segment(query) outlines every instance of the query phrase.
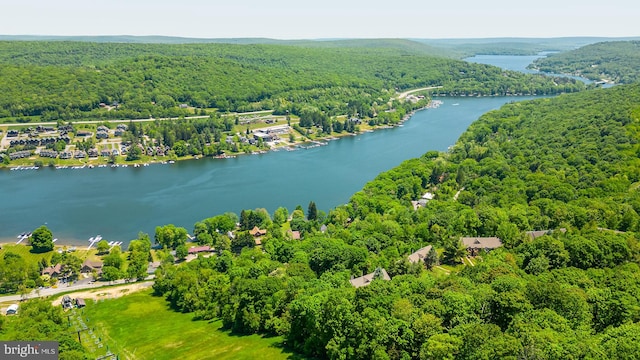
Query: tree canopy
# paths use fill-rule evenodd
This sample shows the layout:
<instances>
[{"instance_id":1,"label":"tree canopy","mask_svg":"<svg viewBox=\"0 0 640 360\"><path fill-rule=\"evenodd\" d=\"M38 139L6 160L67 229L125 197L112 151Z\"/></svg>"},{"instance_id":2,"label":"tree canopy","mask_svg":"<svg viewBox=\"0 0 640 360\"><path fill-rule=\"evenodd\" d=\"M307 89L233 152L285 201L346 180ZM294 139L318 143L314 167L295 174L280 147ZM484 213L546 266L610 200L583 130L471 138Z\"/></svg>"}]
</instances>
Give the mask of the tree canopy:
<instances>
[{"instance_id":1,"label":"tree canopy","mask_svg":"<svg viewBox=\"0 0 640 360\"><path fill-rule=\"evenodd\" d=\"M385 359L545 358L612 358L640 355L634 343L640 307L638 303L640 249L637 237L640 205L636 186L640 181L639 163L640 85L632 85L507 105L478 119L447 153L428 153L381 174L343 206L331 211L325 219L326 232L311 227L300 241L286 240L279 225L271 226L259 249L250 243L233 253L198 259L178 267L160 267L153 291L166 296L171 306L180 311L192 311L200 318L222 317L225 326L237 332L284 335L288 347L307 356L323 358ZM504 246L471 261L460 241L461 236L500 236ZM443 253L443 259L457 265L437 265L438 251L429 252L426 260L412 265L406 256L428 243ZM348 280L365 274L380 274L384 267L393 280L373 279L368 286L354 288ZM423 206L415 208L411 202L430 191L435 196ZM242 217L246 222L253 214L247 210Z\"/></svg>"},{"instance_id":2,"label":"tree canopy","mask_svg":"<svg viewBox=\"0 0 640 360\"><path fill-rule=\"evenodd\" d=\"M279 114L312 114L318 111L326 115L346 114L357 108L361 116L374 115L376 106L385 105L397 90L431 86L444 86L437 92L441 94L464 95L553 94L582 90L584 85L573 80L530 75L500 69L495 67L384 47L315 47L272 45L190 44L130 44L75 42L5 42L0 42L0 86L3 96L0 100L0 121L7 122L41 120L47 121L86 119L125 119L186 116L193 113L189 108L242 112L269 109Z\"/></svg>"},{"instance_id":3,"label":"tree canopy","mask_svg":"<svg viewBox=\"0 0 640 360\"><path fill-rule=\"evenodd\" d=\"M538 59L530 66L545 72L575 74L597 81L604 79L619 83L626 84L638 81L640 77L640 70L637 65L640 61L640 41L610 41L589 45L573 50L549 55L548 57Z\"/></svg>"},{"instance_id":4,"label":"tree canopy","mask_svg":"<svg viewBox=\"0 0 640 360\"><path fill-rule=\"evenodd\" d=\"M34 252L47 252L53 250L54 247L53 242L53 235L51 231L44 225L41 226L32 232L30 240Z\"/></svg>"}]
</instances>

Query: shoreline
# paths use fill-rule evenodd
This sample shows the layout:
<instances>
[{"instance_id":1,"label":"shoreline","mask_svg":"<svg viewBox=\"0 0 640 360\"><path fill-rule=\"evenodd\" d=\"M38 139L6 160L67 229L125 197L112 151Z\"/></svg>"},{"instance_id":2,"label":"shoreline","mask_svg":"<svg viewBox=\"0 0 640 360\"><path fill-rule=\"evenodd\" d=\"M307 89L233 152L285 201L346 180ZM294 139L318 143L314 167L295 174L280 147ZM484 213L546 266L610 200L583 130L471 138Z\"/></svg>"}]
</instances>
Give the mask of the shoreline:
<instances>
[{"instance_id":1,"label":"shoreline","mask_svg":"<svg viewBox=\"0 0 640 360\"><path fill-rule=\"evenodd\" d=\"M286 139L279 144L266 149L258 149L249 153L244 152L216 155L191 155L178 158L174 158L154 159L150 161L147 159L130 161L116 162L112 164L103 162L104 157L90 158L85 161L78 160L78 161L72 159L63 163L49 164L43 164L48 158L34 156L26 159L32 164L12 164L6 165L0 164L0 170L20 171L31 170L40 170L46 168L58 170L79 169L108 168L129 168L127 167L140 168L152 165L169 165L178 162L193 160L198 160L206 158L223 159L236 158L240 156L255 155L265 154L269 152L286 151L296 151L326 145L331 141L350 136L356 136L380 130L402 126L404 122L410 119L415 113L426 109L437 108L442 102L441 100L433 99L427 105L409 112L396 124L386 125L377 125L372 127L365 125L365 129L353 133L349 132L332 133L324 137L311 139L300 134L301 139L290 144ZM42 166L32 165L37 161L43 161ZM314 145L303 146L303 144L311 143ZM4 239L0 239L0 244L4 242Z\"/></svg>"}]
</instances>

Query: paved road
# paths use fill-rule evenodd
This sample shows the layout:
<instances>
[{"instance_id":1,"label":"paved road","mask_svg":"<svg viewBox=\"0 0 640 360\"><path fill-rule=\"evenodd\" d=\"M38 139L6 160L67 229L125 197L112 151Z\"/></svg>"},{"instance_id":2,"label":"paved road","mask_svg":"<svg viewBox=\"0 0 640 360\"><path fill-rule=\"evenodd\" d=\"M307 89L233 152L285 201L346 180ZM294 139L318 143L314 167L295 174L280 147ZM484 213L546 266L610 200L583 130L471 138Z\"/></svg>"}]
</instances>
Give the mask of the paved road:
<instances>
[{"instance_id":1,"label":"paved road","mask_svg":"<svg viewBox=\"0 0 640 360\"><path fill-rule=\"evenodd\" d=\"M177 120L181 118L153 118L137 119L125 120L127 119L113 120L110 119L106 120L96 120L74 121L70 121L74 124L94 124L107 122L116 123L142 122L150 122L158 120L160 121L173 120ZM58 122L30 122L28 123L16 123L0 124L0 126L35 126L54 125ZM185 117L185 119L192 119L209 118L208 114L205 116L195 116Z\"/></svg>"},{"instance_id":2,"label":"paved road","mask_svg":"<svg viewBox=\"0 0 640 360\"><path fill-rule=\"evenodd\" d=\"M70 121L74 124L95 124L107 122L114 123L144 122L160 121L177 120L182 119L178 117L172 117L170 118L155 118L133 119L106 119L98 120ZM15 123L0 124L0 126L5 126L9 127L14 126L37 126L54 125L58 123L55 121L48 121L50 122ZM236 113L221 113L220 116L243 116L250 115L269 114L273 113L273 110L264 110L258 111ZM184 117L184 119L196 119L209 118L209 115L201 115L199 116L192 116Z\"/></svg>"},{"instance_id":3,"label":"paved road","mask_svg":"<svg viewBox=\"0 0 640 360\"><path fill-rule=\"evenodd\" d=\"M96 288L113 285L131 284L134 282L126 282L123 279L110 282L99 281L101 282L86 282L82 280L71 285L63 284L59 284L57 288L46 288L38 291L34 290L25 297L28 299L38 297L45 297L58 294L64 292L73 292L87 289ZM20 295L0 296L0 302L11 302L20 301L23 297ZM140 282L139 284L153 284L154 275L146 277L144 282Z\"/></svg>"}]
</instances>

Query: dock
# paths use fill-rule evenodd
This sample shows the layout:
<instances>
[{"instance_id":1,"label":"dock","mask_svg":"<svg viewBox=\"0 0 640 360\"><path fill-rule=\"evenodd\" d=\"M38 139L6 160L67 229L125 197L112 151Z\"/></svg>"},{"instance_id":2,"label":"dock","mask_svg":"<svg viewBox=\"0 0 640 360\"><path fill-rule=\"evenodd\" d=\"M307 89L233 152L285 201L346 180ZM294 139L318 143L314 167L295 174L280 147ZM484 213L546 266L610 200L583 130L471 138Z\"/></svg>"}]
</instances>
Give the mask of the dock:
<instances>
[{"instance_id":1,"label":"dock","mask_svg":"<svg viewBox=\"0 0 640 360\"><path fill-rule=\"evenodd\" d=\"M20 244L23 241L31 236L31 235L30 231L29 233L23 233L18 236L18 240L19 239L16 243L16 244Z\"/></svg>"},{"instance_id":2,"label":"dock","mask_svg":"<svg viewBox=\"0 0 640 360\"><path fill-rule=\"evenodd\" d=\"M109 250L110 250L114 247L122 245L123 242L115 241L111 241L107 244L110 246Z\"/></svg>"},{"instance_id":3,"label":"dock","mask_svg":"<svg viewBox=\"0 0 640 360\"><path fill-rule=\"evenodd\" d=\"M100 241L103 238L99 235L95 236L97 237L92 237L88 240L90 244L89 245L87 249L88 250L96 243Z\"/></svg>"}]
</instances>

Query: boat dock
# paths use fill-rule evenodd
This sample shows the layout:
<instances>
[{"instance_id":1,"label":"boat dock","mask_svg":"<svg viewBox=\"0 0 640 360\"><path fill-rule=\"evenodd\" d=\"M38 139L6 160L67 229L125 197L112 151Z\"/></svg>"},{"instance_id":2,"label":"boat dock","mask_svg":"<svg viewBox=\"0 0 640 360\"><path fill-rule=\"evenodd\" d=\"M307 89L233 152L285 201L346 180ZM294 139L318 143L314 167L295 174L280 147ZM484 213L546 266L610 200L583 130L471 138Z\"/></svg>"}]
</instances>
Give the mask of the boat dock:
<instances>
[{"instance_id":1,"label":"boat dock","mask_svg":"<svg viewBox=\"0 0 640 360\"><path fill-rule=\"evenodd\" d=\"M18 234L18 238L19 240L15 243L18 244L19 244L26 239L30 237L32 233L30 232L26 232L19 235Z\"/></svg>"},{"instance_id":2,"label":"boat dock","mask_svg":"<svg viewBox=\"0 0 640 360\"><path fill-rule=\"evenodd\" d=\"M103 238L99 235L95 236L97 237L92 237L88 240L90 244L89 245L87 249L88 250L96 243L100 241Z\"/></svg>"}]
</instances>

